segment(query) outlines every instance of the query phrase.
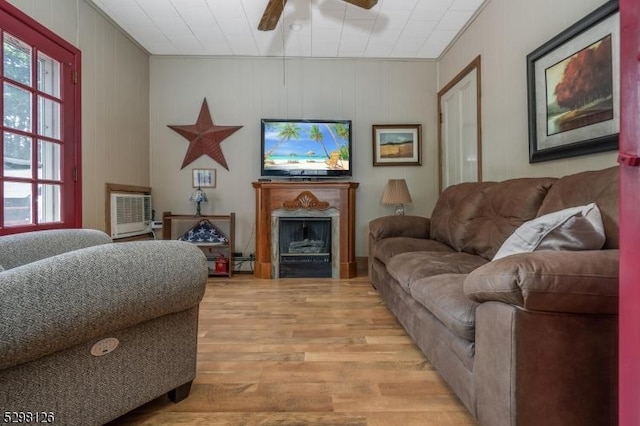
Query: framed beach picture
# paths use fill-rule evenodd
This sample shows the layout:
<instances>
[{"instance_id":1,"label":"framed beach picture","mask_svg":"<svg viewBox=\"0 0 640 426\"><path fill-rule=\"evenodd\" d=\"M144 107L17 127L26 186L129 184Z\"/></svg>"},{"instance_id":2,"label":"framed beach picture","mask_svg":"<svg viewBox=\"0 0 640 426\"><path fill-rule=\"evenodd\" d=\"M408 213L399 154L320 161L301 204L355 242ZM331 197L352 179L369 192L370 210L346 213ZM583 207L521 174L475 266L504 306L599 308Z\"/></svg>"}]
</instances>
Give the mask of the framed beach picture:
<instances>
[{"instance_id":1,"label":"framed beach picture","mask_svg":"<svg viewBox=\"0 0 640 426\"><path fill-rule=\"evenodd\" d=\"M529 159L530 163L570 157L617 149L619 128L619 84L620 36L618 1L609 1L528 55L527 61L529 133Z\"/></svg>"},{"instance_id":2,"label":"framed beach picture","mask_svg":"<svg viewBox=\"0 0 640 426\"><path fill-rule=\"evenodd\" d=\"M192 186L195 188L216 188L216 169L192 169L192 180L193 178Z\"/></svg>"},{"instance_id":3,"label":"framed beach picture","mask_svg":"<svg viewBox=\"0 0 640 426\"><path fill-rule=\"evenodd\" d=\"M401 124L399 125L373 125L373 166L416 166L421 165L421 124L411 124L409 125Z\"/></svg>"}]
</instances>

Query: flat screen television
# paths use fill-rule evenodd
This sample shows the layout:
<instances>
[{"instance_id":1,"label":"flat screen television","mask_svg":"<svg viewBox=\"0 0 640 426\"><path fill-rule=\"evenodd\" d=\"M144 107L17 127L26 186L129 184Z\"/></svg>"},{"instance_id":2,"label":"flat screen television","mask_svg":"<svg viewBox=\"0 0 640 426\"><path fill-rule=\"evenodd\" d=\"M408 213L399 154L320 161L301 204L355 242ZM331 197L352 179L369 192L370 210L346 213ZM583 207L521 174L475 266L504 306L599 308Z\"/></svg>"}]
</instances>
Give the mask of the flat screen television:
<instances>
[{"instance_id":1,"label":"flat screen television","mask_svg":"<svg viewBox=\"0 0 640 426\"><path fill-rule=\"evenodd\" d=\"M297 119L261 119L261 175L265 177L302 178L343 178L352 176L352 125L351 120L319 120Z\"/></svg>"}]
</instances>

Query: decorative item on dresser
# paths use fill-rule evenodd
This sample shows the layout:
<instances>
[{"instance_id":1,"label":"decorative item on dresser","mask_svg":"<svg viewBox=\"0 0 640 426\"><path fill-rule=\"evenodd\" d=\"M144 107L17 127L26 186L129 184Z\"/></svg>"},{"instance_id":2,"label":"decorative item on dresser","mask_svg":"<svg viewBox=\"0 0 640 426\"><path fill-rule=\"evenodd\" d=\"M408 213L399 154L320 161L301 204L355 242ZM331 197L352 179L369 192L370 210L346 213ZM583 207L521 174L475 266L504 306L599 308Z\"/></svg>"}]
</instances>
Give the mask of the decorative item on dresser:
<instances>
[{"instance_id":1,"label":"decorative item on dresser","mask_svg":"<svg viewBox=\"0 0 640 426\"><path fill-rule=\"evenodd\" d=\"M405 179L389 179L382 196L382 204L396 204L396 209L395 211L397 215L404 215L405 211L404 204L412 201Z\"/></svg>"},{"instance_id":2,"label":"decorative item on dresser","mask_svg":"<svg viewBox=\"0 0 640 426\"><path fill-rule=\"evenodd\" d=\"M234 259L235 235L235 213L231 212L227 215L204 215L200 216L184 215L177 215L170 212L163 212L162 240L180 240L195 244L206 256L209 269L209 276L233 276L233 270L229 265L233 265Z\"/></svg>"},{"instance_id":3,"label":"decorative item on dresser","mask_svg":"<svg viewBox=\"0 0 640 426\"><path fill-rule=\"evenodd\" d=\"M200 218L201 214L201 203L209 201L208 200L206 193L199 187L191 194L190 199L190 201L194 202L196 205L196 211L195 216Z\"/></svg>"}]
</instances>

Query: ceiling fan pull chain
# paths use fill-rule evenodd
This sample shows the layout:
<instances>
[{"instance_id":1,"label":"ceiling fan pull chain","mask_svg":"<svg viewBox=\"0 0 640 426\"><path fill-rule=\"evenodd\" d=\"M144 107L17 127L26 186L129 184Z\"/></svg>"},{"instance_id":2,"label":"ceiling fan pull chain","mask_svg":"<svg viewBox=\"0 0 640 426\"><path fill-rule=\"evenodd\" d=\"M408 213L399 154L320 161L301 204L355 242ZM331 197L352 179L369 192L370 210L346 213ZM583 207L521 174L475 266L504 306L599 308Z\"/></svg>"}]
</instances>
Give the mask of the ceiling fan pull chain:
<instances>
[{"instance_id":1,"label":"ceiling fan pull chain","mask_svg":"<svg viewBox=\"0 0 640 426\"><path fill-rule=\"evenodd\" d=\"M286 86L286 77L285 50L285 46L284 19L283 17L283 22L281 26L282 42L282 57L283 79L283 86ZM286 0L282 0L282 12L283 14L285 3L286 5Z\"/></svg>"}]
</instances>

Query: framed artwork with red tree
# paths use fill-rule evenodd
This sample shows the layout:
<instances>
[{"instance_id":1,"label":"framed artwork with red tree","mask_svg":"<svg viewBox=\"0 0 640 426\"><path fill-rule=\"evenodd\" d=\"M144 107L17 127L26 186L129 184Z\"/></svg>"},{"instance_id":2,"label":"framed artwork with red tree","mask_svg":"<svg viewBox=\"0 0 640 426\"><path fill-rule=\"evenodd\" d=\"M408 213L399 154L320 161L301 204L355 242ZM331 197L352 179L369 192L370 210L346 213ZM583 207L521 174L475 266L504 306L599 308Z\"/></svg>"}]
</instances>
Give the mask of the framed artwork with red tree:
<instances>
[{"instance_id":1,"label":"framed artwork with red tree","mask_svg":"<svg viewBox=\"0 0 640 426\"><path fill-rule=\"evenodd\" d=\"M619 44L620 32L618 10L618 0L606 3L528 55L527 64L529 122L529 161L533 163L617 149L619 128L619 73L620 53Z\"/></svg>"}]
</instances>

